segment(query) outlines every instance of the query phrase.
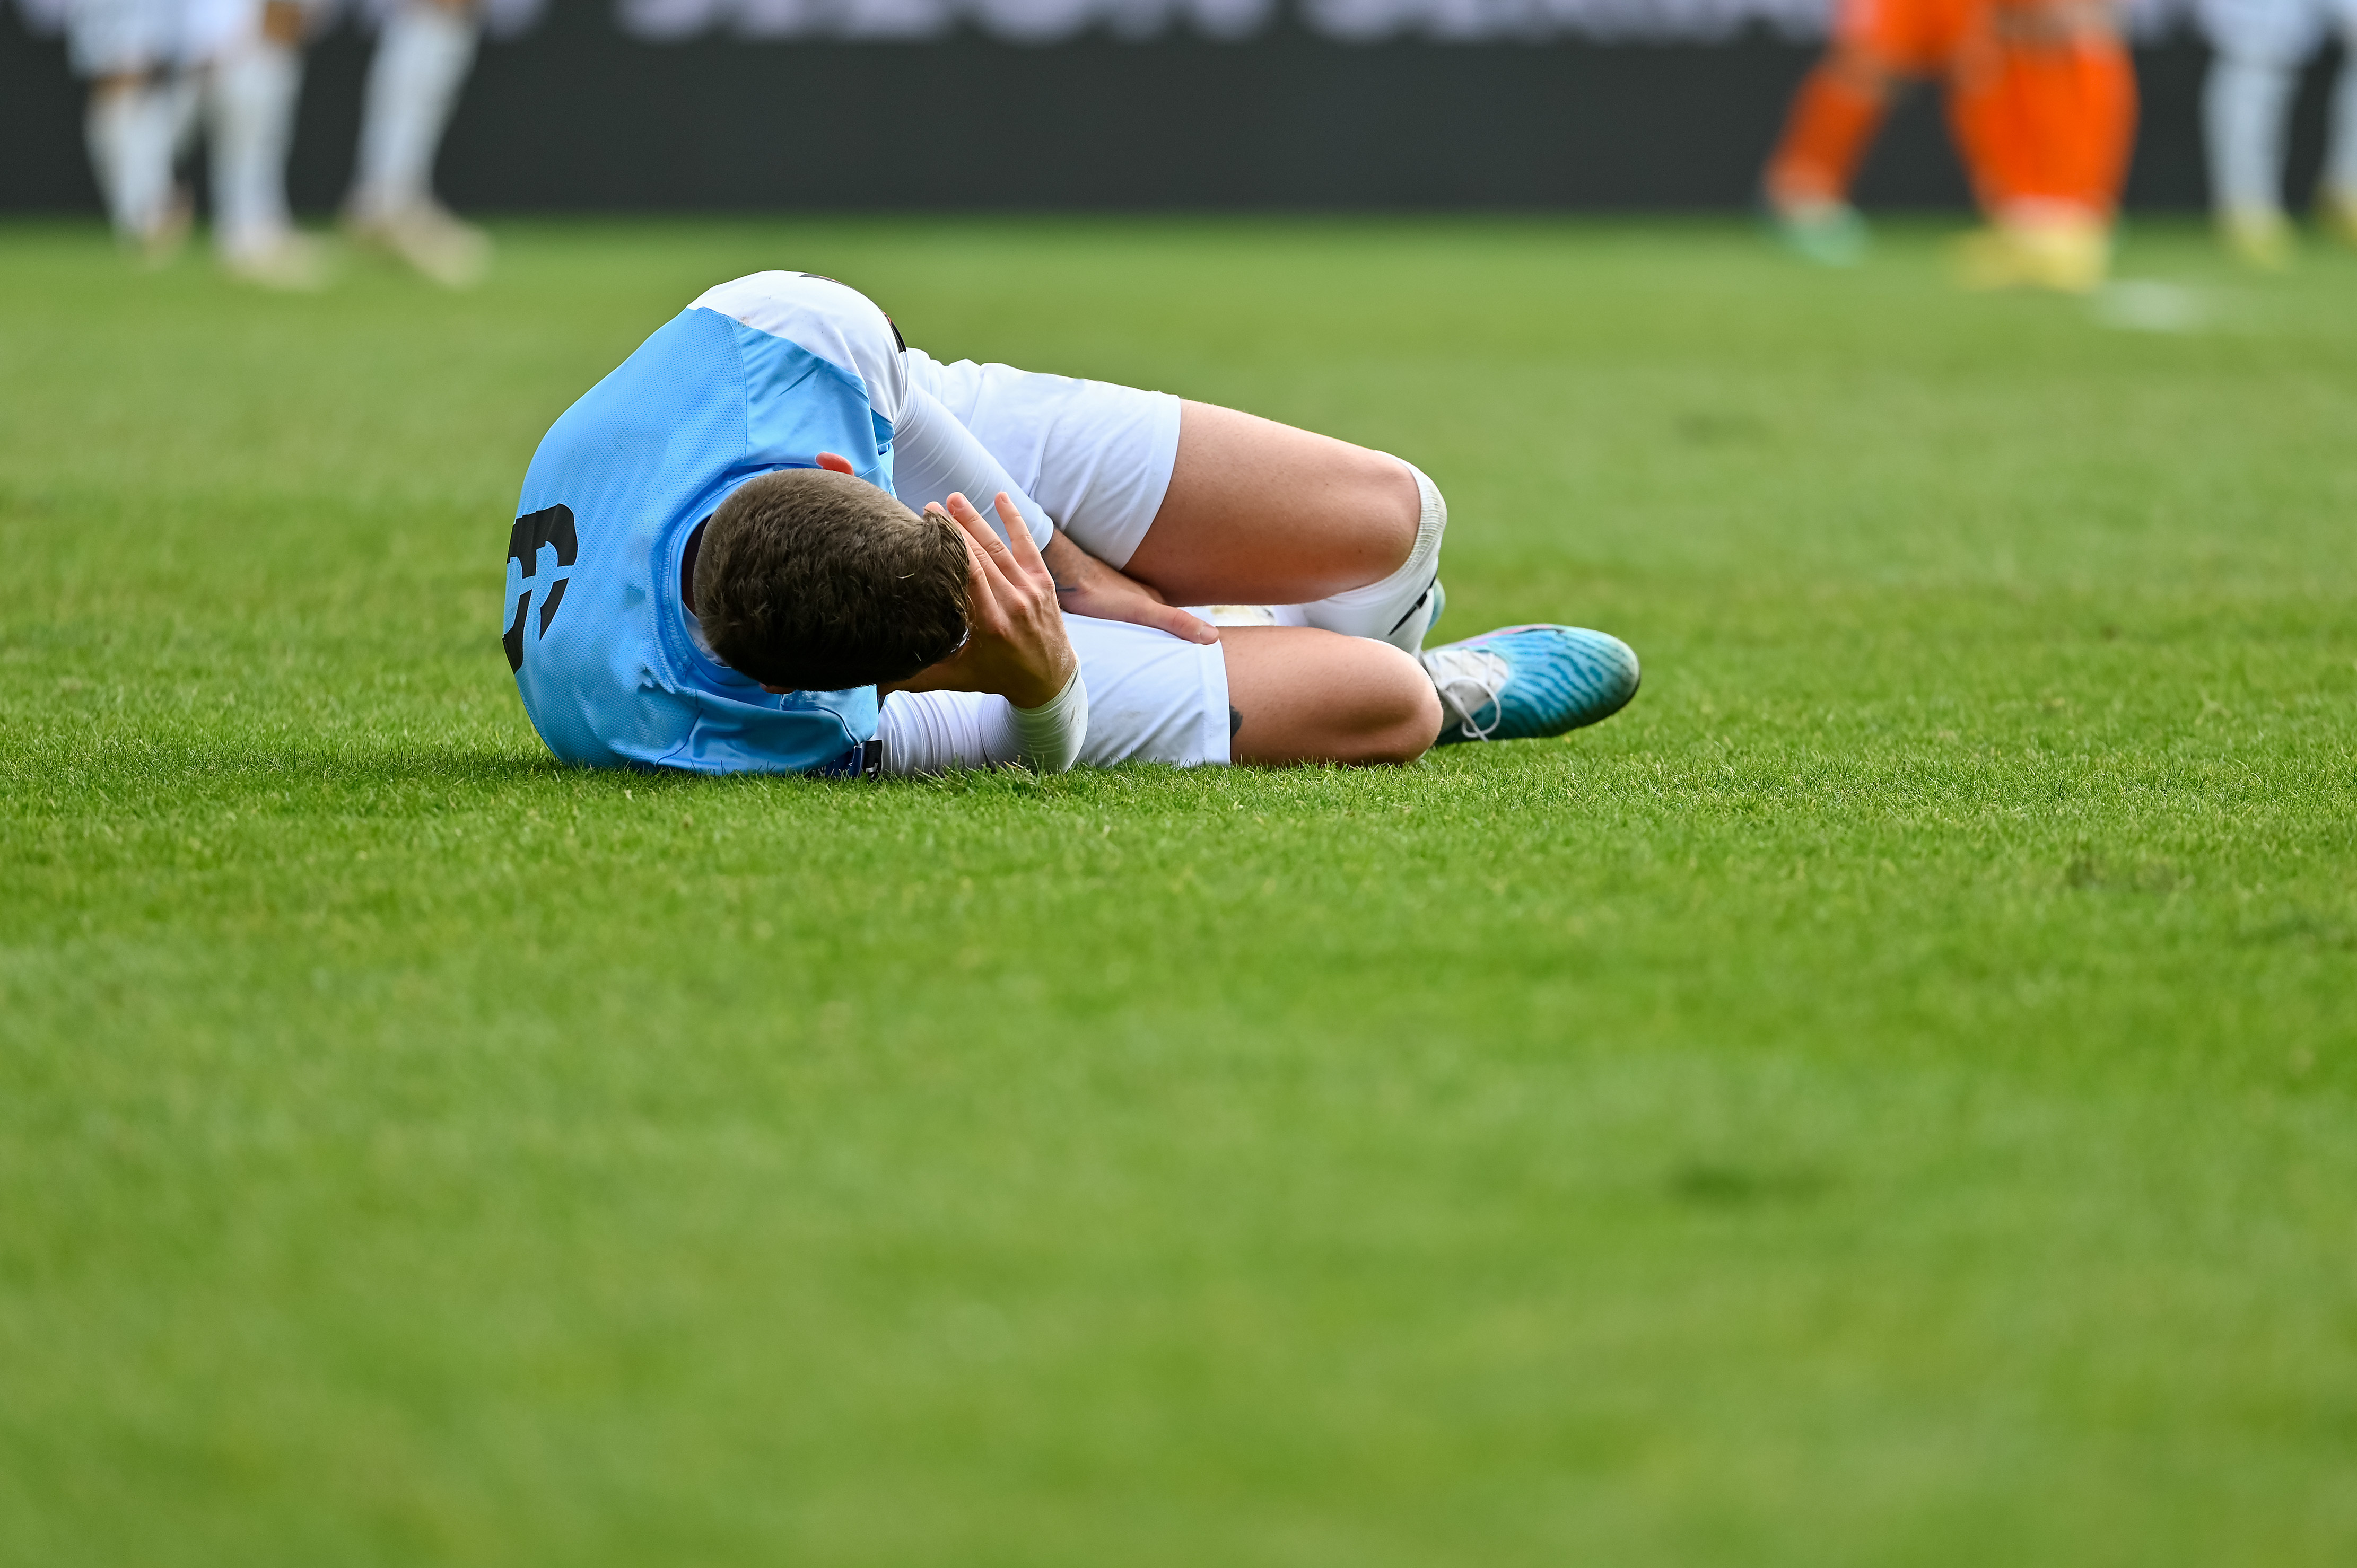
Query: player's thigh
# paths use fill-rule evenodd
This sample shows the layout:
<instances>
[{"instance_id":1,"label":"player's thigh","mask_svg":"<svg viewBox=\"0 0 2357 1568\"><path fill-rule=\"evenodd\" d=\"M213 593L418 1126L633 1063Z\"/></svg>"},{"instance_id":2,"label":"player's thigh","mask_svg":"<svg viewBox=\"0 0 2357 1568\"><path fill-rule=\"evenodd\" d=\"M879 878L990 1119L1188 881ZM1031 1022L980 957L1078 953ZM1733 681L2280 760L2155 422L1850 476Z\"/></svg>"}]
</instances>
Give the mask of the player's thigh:
<instances>
[{"instance_id":1,"label":"player's thigh","mask_svg":"<svg viewBox=\"0 0 2357 1568\"><path fill-rule=\"evenodd\" d=\"M1180 445L1180 402L1166 393L970 360L942 363L916 348L902 354L909 381L937 398L1071 537L1092 554L1118 567L1125 566L1162 506Z\"/></svg>"},{"instance_id":2,"label":"player's thigh","mask_svg":"<svg viewBox=\"0 0 2357 1568\"><path fill-rule=\"evenodd\" d=\"M1175 603L1300 603L1378 582L1401 567L1415 547L1421 502L1412 470L1395 456L1210 403L1182 403L1178 446L1168 492L1125 569Z\"/></svg>"},{"instance_id":3,"label":"player's thigh","mask_svg":"<svg viewBox=\"0 0 2357 1568\"><path fill-rule=\"evenodd\" d=\"M1064 624L1080 662L1089 698L1089 725L1079 760L1088 766L1107 767L1128 761L1153 761L1184 767L1229 762L1232 727L1227 671L1220 645L1200 646L1149 628L1068 615Z\"/></svg>"},{"instance_id":4,"label":"player's thigh","mask_svg":"<svg viewBox=\"0 0 2357 1568\"><path fill-rule=\"evenodd\" d=\"M1231 754L1236 763L1275 765L1304 762L1404 763L1427 750L1439 732L1442 714L1432 682L1414 658L1383 642L1305 628L1232 628L1222 631L1228 703L1234 714Z\"/></svg>"},{"instance_id":5,"label":"player's thigh","mask_svg":"<svg viewBox=\"0 0 2357 1568\"><path fill-rule=\"evenodd\" d=\"M1175 603L1298 603L1376 582L1399 568L1415 548L1422 500L1407 465L1384 454L1251 415L1162 393L972 361L942 363L913 348L903 356L910 381L937 397L1082 548L1147 583Z\"/></svg>"}]
</instances>

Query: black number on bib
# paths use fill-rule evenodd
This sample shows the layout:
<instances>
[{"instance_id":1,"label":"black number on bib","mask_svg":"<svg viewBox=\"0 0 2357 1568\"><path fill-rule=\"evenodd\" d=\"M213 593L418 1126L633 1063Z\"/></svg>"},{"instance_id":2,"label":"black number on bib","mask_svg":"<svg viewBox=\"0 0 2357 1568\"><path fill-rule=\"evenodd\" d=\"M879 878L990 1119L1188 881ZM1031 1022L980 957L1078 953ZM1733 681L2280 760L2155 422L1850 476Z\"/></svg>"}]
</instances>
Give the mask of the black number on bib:
<instances>
[{"instance_id":1,"label":"black number on bib","mask_svg":"<svg viewBox=\"0 0 2357 1568\"><path fill-rule=\"evenodd\" d=\"M520 670L522 661L525 622L535 583L540 552L544 546L554 546L558 571L573 566L578 556L578 538L573 512L561 503L517 519L512 528L508 557L518 562L526 585L513 606L509 625L501 639L511 670ZM544 637L561 602L569 578L553 572L544 592L539 629Z\"/></svg>"}]
</instances>

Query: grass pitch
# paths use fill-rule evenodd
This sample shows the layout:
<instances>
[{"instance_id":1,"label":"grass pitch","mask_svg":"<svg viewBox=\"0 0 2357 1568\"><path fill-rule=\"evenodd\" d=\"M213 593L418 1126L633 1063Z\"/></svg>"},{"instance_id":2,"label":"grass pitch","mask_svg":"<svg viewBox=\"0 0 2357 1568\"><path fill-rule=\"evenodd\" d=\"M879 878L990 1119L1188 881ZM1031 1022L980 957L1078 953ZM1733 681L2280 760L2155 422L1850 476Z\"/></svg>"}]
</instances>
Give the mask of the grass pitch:
<instances>
[{"instance_id":1,"label":"grass pitch","mask_svg":"<svg viewBox=\"0 0 2357 1568\"><path fill-rule=\"evenodd\" d=\"M11 1563L1565 1564L2334 1563L2357 1552L2357 264L2330 256L2264 285L2230 274L2190 230L2133 238L2130 289L2100 304L1951 294L1930 231L1899 232L1856 274L1810 273L1732 226L871 222L511 228L492 285L456 298L362 266L317 299L240 293L197 263L138 275L87 229L0 229L0 1559ZM1451 495L1448 634L1556 618L1625 634L1648 664L1635 707L1566 743L1461 748L1405 770L963 778L881 787L591 776L551 765L526 725L498 647L500 560L527 454L557 412L708 283L780 263L858 283L929 349L1182 391L1413 455Z\"/></svg>"}]
</instances>

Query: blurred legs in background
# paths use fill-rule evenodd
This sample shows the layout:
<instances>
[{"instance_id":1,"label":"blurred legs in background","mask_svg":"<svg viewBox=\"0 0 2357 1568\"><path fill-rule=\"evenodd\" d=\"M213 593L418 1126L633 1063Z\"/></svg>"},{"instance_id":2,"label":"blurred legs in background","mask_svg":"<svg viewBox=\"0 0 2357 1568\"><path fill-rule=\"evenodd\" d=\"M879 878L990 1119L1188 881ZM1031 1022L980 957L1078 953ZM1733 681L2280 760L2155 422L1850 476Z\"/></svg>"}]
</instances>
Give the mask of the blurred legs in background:
<instances>
[{"instance_id":1,"label":"blurred legs in background","mask_svg":"<svg viewBox=\"0 0 2357 1568\"><path fill-rule=\"evenodd\" d=\"M111 222L118 235L153 260L163 260L177 251L188 228L188 205L173 180L174 150L186 92L182 83L167 77L112 76L93 83L85 125L87 145Z\"/></svg>"},{"instance_id":2,"label":"blurred legs in background","mask_svg":"<svg viewBox=\"0 0 2357 1568\"><path fill-rule=\"evenodd\" d=\"M401 0L387 16L368 79L355 182L346 208L346 226L355 239L384 248L438 283L458 288L480 280L490 263L490 244L481 231L458 220L433 197L432 169L440 141L476 52L482 22L471 0Z\"/></svg>"},{"instance_id":3,"label":"blurred legs in background","mask_svg":"<svg viewBox=\"0 0 2357 1568\"><path fill-rule=\"evenodd\" d=\"M177 250L189 226L188 202L174 182L175 156L189 118L192 88L179 70L186 37L186 0L76 0L64 13L73 65L92 82L85 117L85 143L111 223L119 237L152 260L164 260Z\"/></svg>"},{"instance_id":4,"label":"blurred legs in background","mask_svg":"<svg viewBox=\"0 0 2357 1568\"><path fill-rule=\"evenodd\" d=\"M1765 176L1765 197L1784 237L1806 256L1836 264L1855 260L1864 251L1865 232L1847 198L1857 169L1897 90L1909 79L1937 74L1945 80L1951 132L1991 227L1966 250L1966 281L1987 287L2018 285L2078 290L2099 284L2108 264L2109 230L2125 169L2136 110L2133 70L2107 8L2078 0L1846 0L1836 15L1835 44L1801 89Z\"/></svg>"},{"instance_id":5,"label":"blurred legs in background","mask_svg":"<svg viewBox=\"0 0 2357 1568\"><path fill-rule=\"evenodd\" d=\"M2284 205L2284 150L2287 124L2301 67L2336 21L2345 48L2331 113L2330 142L2317 205L2326 225L2357 244L2357 2L2327 0L2204 0L2198 14L2214 50L2202 104L2213 210L2223 242L2244 261L2268 269L2288 264L2294 242Z\"/></svg>"},{"instance_id":6,"label":"blurred legs in background","mask_svg":"<svg viewBox=\"0 0 2357 1568\"><path fill-rule=\"evenodd\" d=\"M302 48L310 13L294 0L267 0L235 14L223 5L218 43L210 48L206 96L216 250L225 269L244 280L271 287L310 290L325 283L325 263L317 243L296 231L287 204L285 173L303 70Z\"/></svg>"},{"instance_id":7,"label":"blurred legs in background","mask_svg":"<svg viewBox=\"0 0 2357 1568\"><path fill-rule=\"evenodd\" d=\"M1835 14L1833 43L1795 96L1786 125L1764 176L1764 198L1785 240L1803 254L1827 264L1848 264L1863 255L1867 232L1847 199L1858 167L1899 91L1910 80L1943 74L1987 28L1988 0L1842 0Z\"/></svg>"},{"instance_id":8,"label":"blurred legs in background","mask_svg":"<svg viewBox=\"0 0 2357 1568\"><path fill-rule=\"evenodd\" d=\"M2101 0L2000 0L1993 11L1988 50L1963 62L1951 92L1952 123L1990 227L1968 240L1962 255L1966 283L1980 287L2031 286L2081 293L2099 285L2108 272L2112 228L2133 142L2137 101L2133 65L2109 6Z\"/></svg>"}]
</instances>

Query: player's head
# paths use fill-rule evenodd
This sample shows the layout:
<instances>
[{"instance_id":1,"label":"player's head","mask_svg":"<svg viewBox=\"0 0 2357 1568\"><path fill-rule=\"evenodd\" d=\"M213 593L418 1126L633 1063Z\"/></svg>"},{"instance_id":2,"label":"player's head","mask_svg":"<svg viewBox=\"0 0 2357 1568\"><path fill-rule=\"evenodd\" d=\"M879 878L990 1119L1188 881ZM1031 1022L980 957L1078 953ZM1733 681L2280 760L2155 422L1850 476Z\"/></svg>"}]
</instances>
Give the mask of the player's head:
<instances>
[{"instance_id":1,"label":"player's head","mask_svg":"<svg viewBox=\"0 0 2357 1568\"><path fill-rule=\"evenodd\" d=\"M782 690L838 690L901 680L953 654L967 634L968 554L964 536L948 519L913 513L888 492L852 477L821 469L792 469L756 477L732 492L706 521L693 569L694 611L715 654L730 667L767 686Z\"/></svg>"}]
</instances>

